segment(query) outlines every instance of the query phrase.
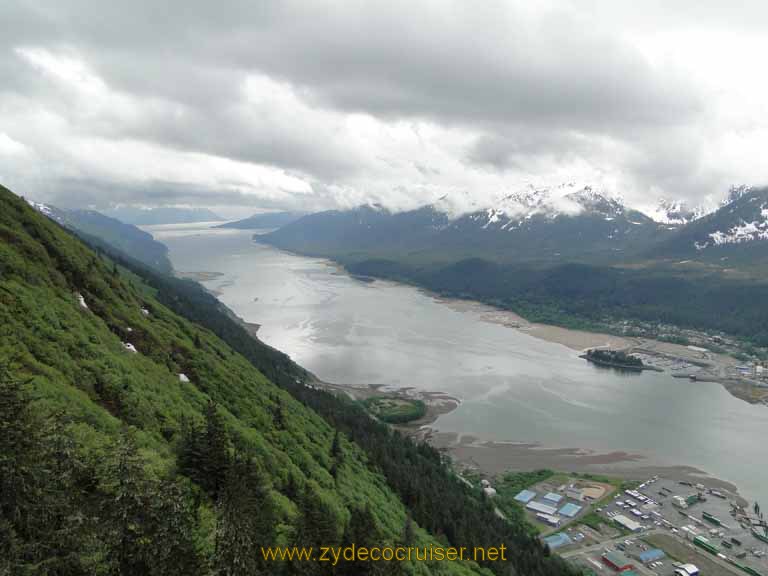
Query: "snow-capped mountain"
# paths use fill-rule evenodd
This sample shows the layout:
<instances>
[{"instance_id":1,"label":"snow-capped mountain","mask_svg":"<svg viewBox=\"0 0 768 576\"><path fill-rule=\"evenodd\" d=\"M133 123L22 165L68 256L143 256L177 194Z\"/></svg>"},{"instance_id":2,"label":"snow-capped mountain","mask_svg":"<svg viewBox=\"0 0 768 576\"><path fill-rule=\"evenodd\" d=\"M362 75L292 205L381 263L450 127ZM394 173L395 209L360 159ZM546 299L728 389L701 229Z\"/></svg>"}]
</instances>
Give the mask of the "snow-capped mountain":
<instances>
[{"instance_id":1,"label":"snow-capped mountain","mask_svg":"<svg viewBox=\"0 0 768 576\"><path fill-rule=\"evenodd\" d=\"M768 241L768 189L759 189L743 186L732 188L722 205L715 211L689 223L667 240L654 249L657 254L666 257L692 257L709 260L728 259L739 259L752 262L763 258L763 252L768 258L765 241Z\"/></svg>"},{"instance_id":2,"label":"snow-capped mountain","mask_svg":"<svg viewBox=\"0 0 768 576\"><path fill-rule=\"evenodd\" d=\"M718 212L719 217L715 222L717 229L707 233L708 239L693 242L697 250L703 250L711 246L719 246L731 244L739 244L763 240L768 240L768 195L763 191L758 191L750 187L743 186L732 188L726 201Z\"/></svg>"},{"instance_id":3,"label":"snow-capped mountain","mask_svg":"<svg viewBox=\"0 0 768 576\"><path fill-rule=\"evenodd\" d=\"M575 257L602 258L633 250L664 235L668 230L641 213L625 206L621 199L588 187L565 185L553 189L529 187L501 195L490 205L452 217L447 211L456 204L455 199L444 197L432 205L405 212L391 212L380 207L368 206L346 211L331 211L308 216L259 239L286 249L317 255L389 255L398 253L472 256L508 260L528 260Z\"/></svg>"},{"instance_id":4,"label":"snow-capped mountain","mask_svg":"<svg viewBox=\"0 0 768 576\"><path fill-rule=\"evenodd\" d=\"M66 213L58 208L54 207L27 199L25 199L30 206L42 214L62 225L66 225L67 220Z\"/></svg>"},{"instance_id":5,"label":"snow-capped mountain","mask_svg":"<svg viewBox=\"0 0 768 576\"><path fill-rule=\"evenodd\" d=\"M452 219L457 221L464 217L476 222L484 229L492 229L513 230L518 228L526 221L536 217L552 221L560 217L576 216L581 213L601 214L606 218L611 219L624 214L627 210L621 198L602 193L588 186L579 189L573 184L565 184L554 188L544 188L529 186L513 192L501 195L496 199L488 202L489 206L468 212Z\"/></svg>"},{"instance_id":6,"label":"snow-capped mountain","mask_svg":"<svg viewBox=\"0 0 768 576\"><path fill-rule=\"evenodd\" d=\"M646 211L646 214L656 222L677 226L684 225L699 219L712 211L707 209L701 205L690 207L684 200L675 200L661 199L658 203L652 210Z\"/></svg>"}]
</instances>

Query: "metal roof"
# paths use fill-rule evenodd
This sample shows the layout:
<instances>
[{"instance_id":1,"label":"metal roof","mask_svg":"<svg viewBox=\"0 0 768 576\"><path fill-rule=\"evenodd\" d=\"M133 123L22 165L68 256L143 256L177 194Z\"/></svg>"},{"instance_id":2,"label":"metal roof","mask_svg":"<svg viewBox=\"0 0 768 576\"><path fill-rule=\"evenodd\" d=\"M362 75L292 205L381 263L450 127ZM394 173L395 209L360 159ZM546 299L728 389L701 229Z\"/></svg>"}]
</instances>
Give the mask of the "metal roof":
<instances>
[{"instance_id":1,"label":"metal roof","mask_svg":"<svg viewBox=\"0 0 768 576\"><path fill-rule=\"evenodd\" d=\"M627 557L620 553L615 551L609 551L603 554L603 558L609 562L613 565L620 568L626 566L631 566L632 563Z\"/></svg>"},{"instance_id":2,"label":"metal roof","mask_svg":"<svg viewBox=\"0 0 768 576\"><path fill-rule=\"evenodd\" d=\"M575 517L581 510L583 507L572 503L566 503L561 509L560 507L559 513L564 516L571 518Z\"/></svg>"},{"instance_id":3,"label":"metal roof","mask_svg":"<svg viewBox=\"0 0 768 576\"><path fill-rule=\"evenodd\" d=\"M528 490L523 490L517 494L514 499L519 502L526 503L526 504L532 500L536 497L536 493L532 491Z\"/></svg>"},{"instance_id":4,"label":"metal roof","mask_svg":"<svg viewBox=\"0 0 768 576\"><path fill-rule=\"evenodd\" d=\"M572 539L566 534L561 532L544 538L544 542L548 545L551 550L568 545L573 543Z\"/></svg>"},{"instance_id":5,"label":"metal roof","mask_svg":"<svg viewBox=\"0 0 768 576\"><path fill-rule=\"evenodd\" d=\"M638 556L641 562L646 563L656 561L660 559L665 557L664 551L660 549L652 549L642 552Z\"/></svg>"},{"instance_id":6,"label":"metal roof","mask_svg":"<svg viewBox=\"0 0 768 576\"><path fill-rule=\"evenodd\" d=\"M539 512L550 515L554 515L557 513L557 509L554 507L541 502L532 501L527 504L525 508Z\"/></svg>"}]
</instances>

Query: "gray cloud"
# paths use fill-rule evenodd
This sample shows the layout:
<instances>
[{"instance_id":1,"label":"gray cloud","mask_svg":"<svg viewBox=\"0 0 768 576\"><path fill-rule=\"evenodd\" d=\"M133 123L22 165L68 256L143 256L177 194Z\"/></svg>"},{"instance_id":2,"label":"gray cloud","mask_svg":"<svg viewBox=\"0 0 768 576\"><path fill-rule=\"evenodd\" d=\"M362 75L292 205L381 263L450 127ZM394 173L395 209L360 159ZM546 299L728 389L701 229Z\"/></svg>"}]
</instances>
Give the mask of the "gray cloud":
<instances>
[{"instance_id":1,"label":"gray cloud","mask_svg":"<svg viewBox=\"0 0 768 576\"><path fill-rule=\"evenodd\" d=\"M73 203L119 201L250 204L332 206L368 199L408 203L412 195L430 199L445 189L459 189L483 196L513 179L568 175L605 178L619 187L633 190L637 198L658 191L692 197L722 186L742 170L745 179L763 175L756 163L712 168L710 137L724 131L721 109L713 111L713 92L687 66L691 62L652 62L642 48L646 35L690 30L693 10L703 23L700 33L719 26L743 35L764 33L765 3L752 2L742 10L725 9L717 2L645 3L642 9L625 0L552 1L532 7L527 3L493 1L471 4L456 2L258 2L238 0L223 6L201 1L108 3L77 0L45 3L17 0L0 5L0 131L33 150L24 160L0 158L0 176ZM152 158L151 149L161 151L146 175L91 163L89 150L112 146L111 159L121 158L116 147L143 160ZM261 165L304 181L308 191L287 190L241 165ZM208 156L204 180L181 176L191 153ZM71 78L54 77L64 58L76 68ZM55 59L49 70L28 54ZM48 176L31 178L36 168Z\"/></svg>"}]
</instances>

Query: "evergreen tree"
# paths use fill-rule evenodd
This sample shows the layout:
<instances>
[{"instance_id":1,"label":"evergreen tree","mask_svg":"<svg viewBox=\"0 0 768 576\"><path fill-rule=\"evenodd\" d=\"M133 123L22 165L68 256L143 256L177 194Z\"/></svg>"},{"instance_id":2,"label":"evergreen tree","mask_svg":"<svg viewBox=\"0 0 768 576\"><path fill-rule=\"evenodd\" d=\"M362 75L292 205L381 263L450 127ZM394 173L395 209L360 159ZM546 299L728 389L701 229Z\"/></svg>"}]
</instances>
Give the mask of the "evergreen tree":
<instances>
[{"instance_id":1,"label":"evergreen tree","mask_svg":"<svg viewBox=\"0 0 768 576\"><path fill-rule=\"evenodd\" d=\"M404 525L402 537L402 542L404 546L412 546L415 541L415 537L413 524L413 520L410 512L407 512L406 519Z\"/></svg>"},{"instance_id":2,"label":"evergreen tree","mask_svg":"<svg viewBox=\"0 0 768 576\"><path fill-rule=\"evenodd\" d=\"M369 548L382 545L381 535L373 515L368 505L352 509L350 519L343 536L341 546L344 547L353 545L357 548L364 547ZM341 561L336 568L336 573L340 576L365 576L378 574L379 562L361 561Z\"/></svg>"},{"instance_id":3,"label":"evergreen tree","mask_svg":"<svg viewBox=\"0 0 768 576\"><path fill-rule=\"evenodd\" d=\"M337 429L334 436L331 448L331 455L333 458L338 460L342 456L342 452L340 440L340 435Z\"/></svg>"},{"instance_id":4,"label":"evergreen tree","mask_svg":"<svg viewBox=\"0 0 768 576\"><path fill-rule=\"evenodd\" d=\"M126 430L122 434L106 467L103 482L104 493L103 502L106 536L111 551L110 556L114 570L119 576L174 575L180 576L197 572L198 564L192 534L194 515L189 494L172 482L158 482L147 479L132 431Z\"/></svg>"},{"instance_id":5,"label":"evergreen tree","mask_svg":"<svg viewBox=\"0 0 768 576\"><path fill-rule=\"evenodd\" d=\"M218 406L210 400L205 412L206 426L202 446L202 455L203 486L211 493L212 497L217 498L225 480L229 463L229 441L227 431L222 418L218 411Z\"/></svg>"},{"instance_id":6,"label":"evergreen tree","mask_svg":"<svg viewBox=\"0 0 768 576\"><path fill-rule=\"evenodd\" d=\"M238 453L229 469L217 505L218 524L217 522L215 564L219 574L226 576L255 576L271 573L262 556L262 548L274 545L276 520L266 481L251 459Z\"/></svg>"},{"instance_id":7,"label":"evergreen tree","mask_svg":"<svg viewBox=\"0 0 768 576\"><path fill-rule=\"evenodd\" d=\"M28 522L28 511L34 500L34 459L37 437L36 430L29 408L29 399L20 382L12 377L4 364L0 364L0 574L13 574L17 565L21 562L24 535Z\"/></svg>"},{"instance_id":8,"label":"evergreen tree","mask_svg":"<svg viewBox=\"0 0 768 576\"><path fill-rule=\"evenodd\" d=\"M218 498L219 492L225 481L230 462L229 449L229 438L222 418L215 403L209 402L206 408L204 429L200 430L185 420L182 424L182 430L179 454L179 461L180 471L205 490L214 499Z\"/></svg>"},{"instance_id":9,"label":"evergreen tree","mask_svg":"<svg viewBox=\"0 0 768 576\"><path fill-rule=\"evenodd\" d=\"M298 502L299 508L299 516L293 539L293 546L311 548L318 550L323 546L336 546L339 542L339 535L337 529L337 517L333 510L325 501L320 492L313 483L307 482ZM303 576L319 576L323 574L327 574L328 566L321 562L294 560L290 568L290 573Z\"/></svg>"}]
</instances>

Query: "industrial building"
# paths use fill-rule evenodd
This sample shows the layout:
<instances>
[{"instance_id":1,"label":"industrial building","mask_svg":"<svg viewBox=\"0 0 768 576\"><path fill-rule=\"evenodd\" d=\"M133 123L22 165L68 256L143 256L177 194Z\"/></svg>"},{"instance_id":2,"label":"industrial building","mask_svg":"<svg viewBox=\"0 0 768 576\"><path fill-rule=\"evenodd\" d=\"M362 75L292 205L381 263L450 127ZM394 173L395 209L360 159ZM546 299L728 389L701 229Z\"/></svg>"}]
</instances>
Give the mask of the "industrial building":
<instances>
[{"instance_id":1,"label":"industrial building","mask_svg":"<svg viewBox=\"0 0 768 576\"><path fill-rule=\"evenodd\" d=\"M634 567L631 561L621 553L613 551L609 551L602 555L602 562L617 572L623 572L634 569Z\"/></svg>"},{"instance_id":2,"label":"industrial building","mask_svg":"<svg viewBox=\"0 0 768 576\"><path fill-rule=\"evenodd\" d=\"M560 519L556 516L548 514L542 513L537 513L536 517L538 520L551 526L557 527L560 523Z\"/></svg>"},{"instance_id":3,"label":"industrial building","mask_svg":"<svg viewBox=\"0 0 768 576\"><path fill-rule=\"evenodd\" d=\"M560 514L566 517L571 518L575 517L581 510L583 507L572 503L566 503L559 511Z\"/></svg>"},{"instance_id":4,"label":"industrial building","mask_svg":"<svg viewBox=\"0 0 768 576\"><path fill-rule=\"evenodd\" d=\"M660 560L666 556L663 550L657 548L655 549L651 549L642 552L638 555L638 559L644 564L648 564Z\"/></svg>"},{"instance_id":5,"label":"industrial building","mask_svg":"<svg viewBox=\"0 0 768 576\"><path fill-rule=\"evenodd\" d=\"M543 539L550 549L550 550L554 550L561 547L569 545L573 543L572 539L566 534L561 532L547 537Z\"/></svg>"},{"instance_id":6,"label":"industrial building","mask_svg":"<svg viewBox=\"0 0 768 576\"><path fill-rule=\"evenodd\" d=\"M536 493L532 491L528 490L523 490L517 494L514 498L515 500L524 504L528 504L531 501L536 497Z\"/></svg>"},{"instance_id":7,"label":"industrial building","mask_svg":"<svg viewBox=\"0 0 768 576\"><path fill-rule=\"evenodd\" d=\"M642 529L642 525L639 523L623 515L619 514L615 516L614 515L613 519L617 524L626 529L632 532L637 532Z\"/></svg>"},{"instance_id":8,"label":"industrial building","mask_svg":"<svg viewBox=\"0 0 768 576\"><path fill-rule=\"evenodd\" d=\"M531 501L525 507L535 512L536 512L553 516L557 514L557 508L554 507L541 502Z\"/></svg>"},{"instance_id":9,"label":"industrial building","mask_svg":"<svg viewBox=\"0 0 768 576\"><path fill-rule=\"evenodd\" d=\"M550 492L543 496L543 499L554 504L558 504L563 498L563 496L555 493Z\"/></svg>"}]
</instances>

